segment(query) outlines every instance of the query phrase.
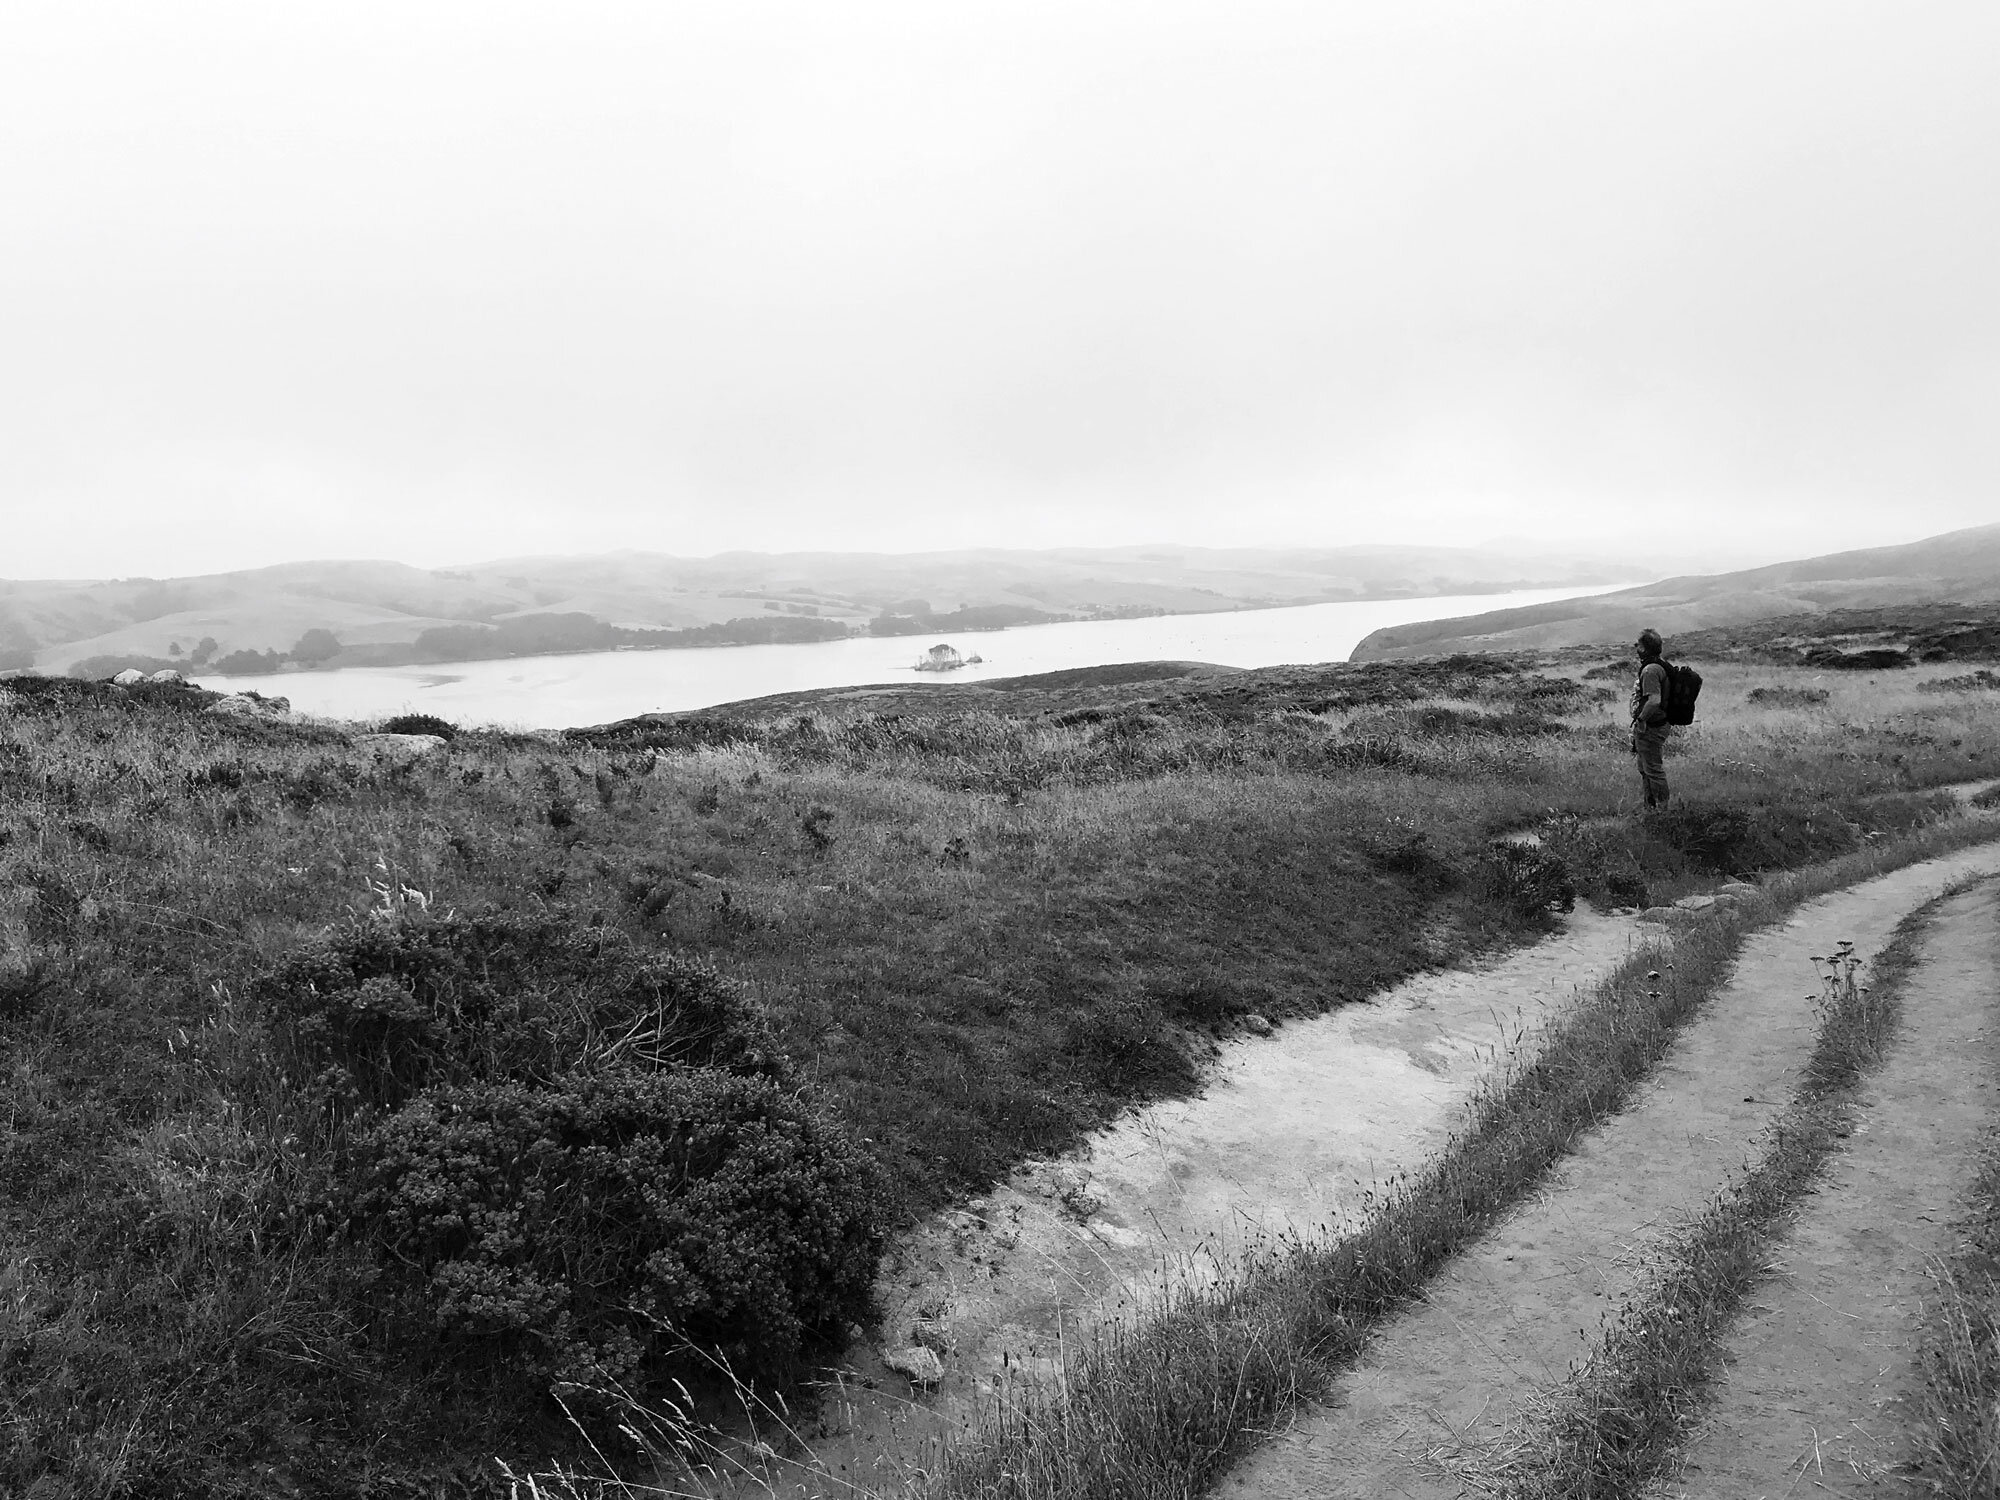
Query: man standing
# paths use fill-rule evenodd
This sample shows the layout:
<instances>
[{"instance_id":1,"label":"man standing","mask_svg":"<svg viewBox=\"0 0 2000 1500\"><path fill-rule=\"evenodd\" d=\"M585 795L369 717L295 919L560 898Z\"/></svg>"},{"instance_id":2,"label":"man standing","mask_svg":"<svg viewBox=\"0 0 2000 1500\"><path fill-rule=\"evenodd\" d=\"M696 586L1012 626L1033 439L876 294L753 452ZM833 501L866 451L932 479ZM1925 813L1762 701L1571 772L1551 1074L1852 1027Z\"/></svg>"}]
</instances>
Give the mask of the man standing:
<instances>
[{"instance_id":1,"label":"man standing","mask_svg":"<svg viewBox=\"0 0 2000 1500\"><path fill-rule=\"evenodd\" d=\"M1663 662L1663 640L1656 630L1648 628L1639 635L1635 648L1641 664L1631 699L1632 748L1637 761L1648 810L1668 806L1669 790L1662 760L1668 729L1665 701L1668 689L1666 668Z\"/></svg>"}]
</instances>

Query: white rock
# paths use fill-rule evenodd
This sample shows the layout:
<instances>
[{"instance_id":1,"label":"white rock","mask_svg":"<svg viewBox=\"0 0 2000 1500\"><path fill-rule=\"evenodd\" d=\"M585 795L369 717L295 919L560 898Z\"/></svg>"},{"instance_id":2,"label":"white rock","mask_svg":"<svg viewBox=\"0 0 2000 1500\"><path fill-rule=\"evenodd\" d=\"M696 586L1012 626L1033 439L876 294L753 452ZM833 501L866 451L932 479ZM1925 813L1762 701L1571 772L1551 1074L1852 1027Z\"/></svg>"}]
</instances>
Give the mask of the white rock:
<instances>
[{"instance_id":1,"label":"white rock","mask_svg":"<svg viewBox=\"0 0 2000 1500\"><path fill-rule=\"evenodd\" d=\"M1694 894L1679 899L1673 904L1682 911L1702 911L1716 906L1716 901L1713 896L1704 894Z\"/></svg>"},{"instance_id":2,"label":"white rock","mask_svg":"<svg viewBox=\"0 0 2000 1500\"><path fill-rule=\"evenodd\" d=\"M1104 1242L1127 1248L1138 1248L1146 1244L1146 1236L1138 1230L1115 1224L1101 1217L1089 1219L1084 1226L1088 1231Z\"/></svg>"},{"instance_id":3,"label":"white rock","mask_svg":"<svg viewBox=\"0 0 2000 1500\"><path fill-rule=\"evenodd\" d=\"M410 760L444 749L447 743L440 735L372 733L356 736L355 746L372 751L378 760Z\"/></svg>"},{"instance_id":4,"label":"white rock","mask_svg":"<svg viewBox=\"0 0 2000 1500\"><path fill-rule=\"evenodd\" d=\"M914 1384L925 1387L937 1385L944 1377L943 1363L935 1351L919 1344L900 1349L883 1351L882 1357L884 1365L891 1370L907 1377Z\"/></svg>"},{"instance_id":5,"label":"white rock","mask_svg":"<svg viewBox=\"0 0 2000 1500\"><path fill-rule=\"evenodd\" d=\"M246 695L238 694L221 698L204 710L207 714L222 717L240 717L284 721L290 718L289 701L283 698L255 699Z\"/></svg>"},{"instance_id":6,"label":"white rock","mask_svg":"<svg viewBox=\"0 0 2000 1500\"><path fill-rule=\"evenodd\" d=\"M1043 1189L1045 1194L1056 1198L1066 1210L1080 1218L1087 1218L1102 1209L1106 1200L1105 1192L1092 1182L1088 1173L1079 1167L1066 1165L1055 1168L1049 1175Z\"/></svg>"},{"instance_id":7,"label":"white rock","mask_svg":"<svg viewBox=\"0 0 2000 1500\"><path fill-rule=\"evenodd\" d=\"M135 668L127 668L114 675L110 680L114 685L127 686L143 682L147 680L146 674Z\"/></svg>"},{"instance_id":8,"label":"white rock","mask_svg":"<svg viewBox=\"0 0 2000 1500\"><path fill-rule=\"evenodd\" d=\"M186 682L184 675L177 670L169 668L154 672L145 680L155 683L181 684Z\"/></svg>"}]
</instances>

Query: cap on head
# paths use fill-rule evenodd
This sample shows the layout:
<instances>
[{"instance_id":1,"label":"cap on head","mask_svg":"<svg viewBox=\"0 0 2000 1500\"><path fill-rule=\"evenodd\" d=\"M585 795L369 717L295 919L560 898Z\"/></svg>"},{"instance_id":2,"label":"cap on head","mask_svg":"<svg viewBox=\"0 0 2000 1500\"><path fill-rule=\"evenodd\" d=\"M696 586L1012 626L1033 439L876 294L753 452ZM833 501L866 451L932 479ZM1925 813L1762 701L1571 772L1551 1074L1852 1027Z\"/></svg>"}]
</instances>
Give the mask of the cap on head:
<instances>
[{"instance_id":1,"label":"cap on head","mask_svg":"<svg viewBox=\"0 0 2000 1500\"><path fill-rule=\"evenodd\" d=\"M1663 639L1655 629L1647 628L1639 634L1637 645L1642 654L1650 658L1661 656L1663 652Z\"/></svg>"}]
</instances>

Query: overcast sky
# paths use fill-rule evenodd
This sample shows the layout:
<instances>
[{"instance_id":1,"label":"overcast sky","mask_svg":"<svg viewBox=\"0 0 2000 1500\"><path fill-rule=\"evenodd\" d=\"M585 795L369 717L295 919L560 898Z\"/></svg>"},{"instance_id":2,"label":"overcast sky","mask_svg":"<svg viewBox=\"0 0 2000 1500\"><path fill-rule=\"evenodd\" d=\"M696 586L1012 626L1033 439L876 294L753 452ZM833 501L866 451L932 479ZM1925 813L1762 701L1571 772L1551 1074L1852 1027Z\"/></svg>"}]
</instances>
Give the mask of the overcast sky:
<instances>
[{"instance_id":1,"label":"overcast sky","mask_svg":"<svg viewBox=\"0 0 2000 1500\"><path fill-rule=\"evenodd\" d=\"M611 3L5 0L0 41L0 577L163 575L315 556L388 556L428 565L534 552L1092 544L1534 540L1629 549L1647 531L1778 558L2000 521L2000 4L1819 0L1278 3L1073 0Z\"/></svg>"}]
</instances>

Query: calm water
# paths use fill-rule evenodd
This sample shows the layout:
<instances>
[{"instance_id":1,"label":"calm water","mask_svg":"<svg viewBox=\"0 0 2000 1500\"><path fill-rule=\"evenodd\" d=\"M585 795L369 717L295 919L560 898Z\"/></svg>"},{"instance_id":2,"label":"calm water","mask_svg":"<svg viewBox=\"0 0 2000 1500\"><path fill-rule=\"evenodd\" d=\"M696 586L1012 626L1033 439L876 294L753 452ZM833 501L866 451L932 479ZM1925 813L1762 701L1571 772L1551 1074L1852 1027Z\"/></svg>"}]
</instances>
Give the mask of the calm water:
<instances>
[{"instance_id":1,"label":"calm water","mask_svg":"<svg viewBox=\"0 0 2000 1500\"><path fill-rule=\"evenodd\" d=\"M1343 661L1364 636L1379 627L1593 594L1628 584L1521 592L1507 594L1322 604L1267 610L1037 626L995 632L684 650L591 653L397 668L364 668L232 678L200 676L201 685L226 692L249 688L287 696L298 711L349 719L369 719L406 711L430 712L459 723L549 728L598 724L646 712L684 710L782 692L881 683L959 682L1118 662L1188 660L1243 667ZM941 639L984 663L936 676L911 670L919 653Z\"/></svg>"}]
</instances>

